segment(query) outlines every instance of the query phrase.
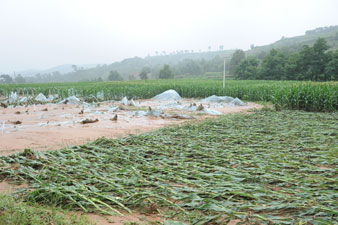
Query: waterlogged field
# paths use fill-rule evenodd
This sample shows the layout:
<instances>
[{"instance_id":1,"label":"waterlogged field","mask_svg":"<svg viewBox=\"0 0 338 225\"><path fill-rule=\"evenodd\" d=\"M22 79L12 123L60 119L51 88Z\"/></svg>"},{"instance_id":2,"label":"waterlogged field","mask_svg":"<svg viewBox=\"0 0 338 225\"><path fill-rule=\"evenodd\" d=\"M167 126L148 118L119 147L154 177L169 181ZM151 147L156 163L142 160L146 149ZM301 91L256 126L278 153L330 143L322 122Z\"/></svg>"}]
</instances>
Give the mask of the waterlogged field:
<instances>
[{"instance_id":1,"label":"waterlogged field","mask_svg":"<svg viewBox=\"0 0 338 225\"><path fill-rule=\"evenodd\" d=\"M217 119L175 127L115 140L101 139L89 144L67 148L59 151L39 152L26 151L15 155L0 158L0 177L15 182L28 182L30 186L17 194L28 202L57 206L87 212L91 211L108 214L127 213L132 210L158 215L167 220L183 221L189 224L226 224L229 220L238 219L247 224L338 224L337 190L338 184L338 141L337 137L338 117L337 113L313 113L298 111L275 111L263 110L251 114L223 116Z\"/></svg>"},{"instance_id":2,"label":"waterlogged field","mask_svg":"<svg viewBox=\"0 0 338 225\"><path fill-rule=\"evenodd\" d=\"M228 96L237 97L246 101L268 101L274 103L277 109L300 109L308 111L336 111L338 108L338 86L337 82L309 82L287 81L242 81L230 80L226 82L226 88L222 89L222 81L201 79L180 79L176 80L158 80L136 81L108 82L100 82L94 83L90 82L74 83L25 84L5 85L0 85L0 96L7 97L12 91L16 91L20 96L35 96L40 93L48 96L49 94L56 95L61 99L74 95L89 99L103 94L103 100L120 99L125 96L129 98L150 98L160 93L169 89L175 89L183 98L203 98L211 95Z\"/></svg>"}]
</instances>

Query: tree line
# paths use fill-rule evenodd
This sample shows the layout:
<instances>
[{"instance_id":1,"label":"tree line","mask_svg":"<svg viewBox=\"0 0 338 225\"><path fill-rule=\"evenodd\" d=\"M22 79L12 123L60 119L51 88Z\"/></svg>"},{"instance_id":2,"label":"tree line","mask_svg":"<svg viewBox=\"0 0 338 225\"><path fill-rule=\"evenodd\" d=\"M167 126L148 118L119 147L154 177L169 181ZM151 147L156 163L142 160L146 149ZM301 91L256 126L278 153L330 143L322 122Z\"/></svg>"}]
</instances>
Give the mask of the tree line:
<instances>
[{"instance_id":1,"label":"tree line","mask_svg":"<svg viewBox=\"0 0 338 225\"><path fill-rule=\"evenodd\" d=\"M159 79L172 79L174 78L174 74L171 68L168 64L165 64L160 70L158 76ZM141 72L139 73L139 77L141 80L145 80L149 79L151 75L151 71L152 71L150 67L143 67ZM107 79L109 81L122 81L123 79L123 78L119 73L118 71L114 70L112 72L111 70ZM128 80L132 80L134 79L130 79Z\"/></svg>"},{"instance_id":2,"label":"tree line","mask_svg":"<svg viewBox=\"0 0 338 225\"><path fill-rule=\"evenodd\" d=\"M6 74L1 74L0 77L0 84L3 83L3 84L20 83L25 83L26 81L26 79L20 74L16 75L13 79L10 75Z\"/></svg>"},{"instance_id":3,"label":"tree line","mask_svg":"<svg viewBox=\"0 0 338 225\"><path fill-rule=\"evenodd\" d=\"M276 49L271 49L269 53L260 60L260 59L255 56L245 56L245 54L242 50L238 50L234 53L230 63L230 70L234 75L236 79L249 79L272 80L301 80L324 81L338 80L338 50L334 50L328 51L329 47L326 40L320 37L314 44L314 46L304 45L299 52L285 53Z\"/></svg>"}]
</instances>

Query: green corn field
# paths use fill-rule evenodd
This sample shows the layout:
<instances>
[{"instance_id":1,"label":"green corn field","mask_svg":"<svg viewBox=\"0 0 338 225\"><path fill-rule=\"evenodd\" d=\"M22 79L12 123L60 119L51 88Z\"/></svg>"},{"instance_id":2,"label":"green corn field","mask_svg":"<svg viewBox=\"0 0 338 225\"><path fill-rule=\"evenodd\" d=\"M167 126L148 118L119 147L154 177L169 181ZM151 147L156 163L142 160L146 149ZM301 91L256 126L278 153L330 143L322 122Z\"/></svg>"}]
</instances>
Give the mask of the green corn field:
<instances>
[{"instance_id":1,"label":"green corn field","mask_svg":"<svg viewBox=\"0 0 338 225\"><path fill-rule=\"evenodd\" d=\"M203 98L211 95L228 96L237 97L245 101L257 101L272 102L277 108L284 109L293 109L320 112L318 111L336 111L338 107L338 87L337 82L308 82L286 81L239 81L233 80L227 81L225 89L222 86L222 82L217 80L193 79L181 79L179 80L158 80L136 81L106 82L57 83L39 84L20 84L0 85L0 96L4 98L8 97L11 92L16 92L21 96L36 96L37 94L42 93L47 96L51 94L56 95L61 99L74 95L85 99L91 96L97 96L98 93L103 93L105 100L119 99L126 95L128 98L141 99L150 98L160 93L169 89L175 89L183 98Z\"/></svg>"}]
</instances>

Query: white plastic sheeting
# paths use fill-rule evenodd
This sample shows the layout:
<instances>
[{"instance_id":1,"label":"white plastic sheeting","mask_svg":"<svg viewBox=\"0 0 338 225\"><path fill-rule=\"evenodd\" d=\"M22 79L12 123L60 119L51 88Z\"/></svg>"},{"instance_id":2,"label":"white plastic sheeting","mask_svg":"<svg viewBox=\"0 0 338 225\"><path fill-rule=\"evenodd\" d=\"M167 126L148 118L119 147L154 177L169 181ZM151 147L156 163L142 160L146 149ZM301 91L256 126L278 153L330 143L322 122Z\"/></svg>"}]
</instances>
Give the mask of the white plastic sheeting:
<instances>
[{"instance_id":1,"label":"white plastic sheeting","mask_svg":"<svg viewBox=\"0 0 338 225\"><path fill-rule=\"evenodd\" d=\"M201 102L210 103L226 103L230 106L245 106L246 104L244 102L237 98L235 98L228 96L220 96L212 95L202 100Z\"/></svg>"},{"instance_id":2,"label":"white plastic sheeting","mask_svg":"<svg viewBox=\"0 0 338 225\"><path fill-rule=\"evenodd\" d=\"M218 111L212 109L204 108L203 107L202 112L203 112L210 115L221 115L222 113Z\"/></svg>"},{"instance_id":3,"label":"white plastic sheeting","mask_svg":"<svg viewBox=\"0 0 338 225\"><path fill-rule=\"evenodd\" d=\"M129 102L127 97L123 97L121 101L121 104L124 105L128 105L128 101Z\"/></svg>"},{"instance_id":4,"label":"white plastic sheeting","mask_svg":"<svg viewBox=\"0 0 338 225\"><path fill-rule=\"evenodd\" d=\"M184 106L178 103L173 103L169 104L161 105L155 108L162 110L169 109L171 109L184 110L185 108Z\"/></svg>"},{"instance_id":5,"label":"white plastic sheeting","mask_svg":"<svg viewBox=\"0 0 338 225\"><path fill-rule=\"evenodd\" d=\"M182 99L180 95L174 90L170 89L171 90L168 90L164 92L153 97L152 99L164 101L174 100L178 100Z\"/></svg>"},{"instance_id":6,"label":"white plastic sheeting","mask_svg":"<svg viewBox=\"0 0 338 225\"><path fill-rule=\"evenodd\" d=\"M148 111L146 115L149 116L160 117L162 113L163 115L163 112L162 111L152 110L150 111Z\"/></svg>"},{"instance_id":7,"label":"white plastic sheeting","mask_svg":"<svg viewBox=\"0 0 338 225\"><path fill-rule=\"evenodd\" d=\"M219 96L214 95L210 96L202 100L202 102L217 103L229 103L234 100L234 98L229 96Z\"/></svg>"},{"instance_id":8,"label":"white plastic sheeting","mask_svg":"<svg viewBox=\"0 0 338 225\"><path fill-rule=\"evenodd\" d=\"M75 96L71 96L59 102L59 104L66 104L64 103L69 104L79 104L82 102Z\"/></svg>"},{"instance_id":9,"label":"white plastic sheeting","mask_svg":"<svg viewBox=\"0 0 338 225\"><path fill-rule=\"evenodd\" d=\"M132 106L136 107L136 104L132 98L129 102L129 105Z\"/></svg>"},{"instance_id":10,"label":"white plastic sheeting","mask_svg":"<svg viewBox=\"0 0 338 225\"><path fill-rule=\"evenodd\" d=\"M40 93L35 97L35 101L42 102L48 102L48 100L44 94Z\"/></svg>"},{"instance_id":11,"label":"white plastic sheeting","mask_svg":"<svg viewBox=\"0 0 338 225\"><path fill-rule=\"evenodd\" d=\"M85 102L83 102L82 106L85 107L93 107L93 105L89 103Z\"/></svg>"},{"instance_id":12,"label":"white plastic sheeting","mask_svg":"<svg viewBox=\"0 0 338 225\"><path fill-rule=\"evenodd\" d=\"M18 96L16 92L11 92L11 93L8 100L9 103L16 103L18 100Z\"/></svg>"},{"instance_id":13,"label":"white plastic sheeting","mask_svg":"<svg viewBox=\"0 0 338 225\"><path fill-rule=\"evenodd\" d=\"M47 100L49 101L47 102L52 102L55 98L53 95L49 95Z\"/></svg>"},{"instance_id":14,"label":"white plastic sheeting","mask_svg":"<svg viewBox=\"0 0 338 225\"><path fill-rule=\"evenodd\" d=\"M123 105L129 106L133 106L136 107L136 104L133 99L129 100L128 99L127 97L123 97L120 103Z\"/></svg>"},{"instance_id":15,"label":"white plastic sheeting","mask_svg":"<svg viewBox=\"0 0 338 225\"><path fill-rule=\"evenodd\" d=\"M145 111L135 111L134 114L134 116L139 117L146 116L147 114L147 112Z\"/></svg>"},{"instance_id":16,"label":"white plastic sheeting","mask_svg":"<svg viewBox=\"0 0 338 225\"><path fill-rule=\"evenodd\" d=\"M20 103L26 103L28 100L28 98L24 96L24 98L23 96L20 100Z\"/></svg>"},{"instance_id":17,"label":"white plastic sheeting","mask_svg":"<svg viewBox=\"0 0 338 225\"><path fill-rule=\"evenodd\" d=\"M102 91L98 92L96 94L97 99L104 100L104 92Z\"/></svg>"},{"instance_id":18,"label":"white plastic sheeting","mask_svg":"<svg viewBox=\"0 0 338 225\"><path fill-rule=\"evenodd\" d=\"M119 107L115 107L113 106L109 108L108 107L108 112L111 113L115 112Z\"/></svg>"},{"instance_id":19,"label":"white plastic sheeting","mask_svg":"<svg viewBox=\"0 0 338 225\"><path fill-rule=\"evenodd\" d=\"M85 113L89 113L93 110L86 108L88 109L84 109L83 112Z\"/></svg>"},{"instance_id":20,"label":"white plastic sheeting","mask_svg":"<svg viewBox=\"0 0 338 225\"><path fill-rule=\"evenodd\" d=\"M199 106L191 105L193 106L189 106L187 109L187 110L192 111L197 111L198 107Z\"/></svg>"},{"instance_id":21,"label":"white plastic sheeting","mask_svg":"<svg viewBox=\"0 0 338 225\"><path fill-rule=\"evenodd\" d=\"M229 105L230 106L245 106L246 104L239 99L237 98L236 98L230 102Z\"/></svg>"}]
</instances>

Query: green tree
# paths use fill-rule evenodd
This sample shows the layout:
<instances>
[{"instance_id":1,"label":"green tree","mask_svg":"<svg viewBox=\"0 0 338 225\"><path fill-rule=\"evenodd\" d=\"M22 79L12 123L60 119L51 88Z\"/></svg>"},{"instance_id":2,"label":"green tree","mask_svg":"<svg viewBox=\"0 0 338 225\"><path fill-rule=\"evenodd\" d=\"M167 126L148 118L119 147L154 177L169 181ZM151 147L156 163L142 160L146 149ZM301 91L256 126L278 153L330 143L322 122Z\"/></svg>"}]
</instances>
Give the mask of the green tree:
<instances>
[{"instance_id":1,"label":"green tree","mask_svg":"<svg viewBox=\"0 0 338 225\"><path fill-rule=\"evenodd\" d=\"M338 81L338 50L337 50L333 52L330 52L330 59L329 61L326 65L325 70L325 76L327 80L331 80Z\"/></svg>"},{"instance_id":2,"label":"green tree","mask_svg":"<svg viewBox=\"0 0 338 225\"><path fill-rule=\"evenodd\" d=\"M2 74L1 76L0 74L0 83L3 83L8 84L13 83L13 81L12 77L6 74Z\"/></svg>"},{"instance_id":3,"label":"green tree","mask_svg":"<svg viewBox=\"0 0 338 225\"><path fill-rule=\"evenodd\" d=\"M147 80L148 78L148 74L150 73L151 69L148 67L143 67L143 68L140 74L139 75L141 80Z\"/></svg>"},{"instance_id":4,"label":"green tree","mask_svg":"<svg viewBox=\"0 0 338 225\"><path fill-rule=\"evenodd\" d=\"M167 64L165 64L159 72L159 78L162 79L170 79L174 78L174 75L169 65Z\"/></svg>"},{"instance_id":5,"label":"green tree","mask_svg":"<svg viewBox=\"0 0 338 225\"><path fill-rule=\"evenodd\" d=\"M296 62L299 73L297 77L297 80L310 80L312 76L311 72L312 70L312 66L313 52L312 48L307 45L304 45L299 53L299 56L297 62Z\"/></svg>"},{"instance_id":6,"label":"green tree","mask_svg":"<svg viewBox=\"0 0 338 225\"><path fill-rule=\"evenodd\" d=\"M110 71L108 78L108 81L119 81L123 80L123 79L119 73L115 70L111 70L113 71Z\"/></svg>"},{"instance_id":7,"label":"green tree","mask_svg":"<svg viewBox=\"0 0 338 225\"><path fill-rule=\"evenodd\" d=\"M279 52L275 49L271 49L268 55L264 57L263 61L262 62L258 77L258 79L277 80L285 79L285 69L286 57L283 53Z\"/></svg>"},{"instance_id":8,"label":"green tree","mask_svg":"<svg viewBox=\"0 0 338 225\"><path fill-rule=\"evenodd\" d=\"M237 49L239 50L236 50L233 54L229 64L229 70L230 74L234 74L236 70L236 68L241 62L241 61L245 59L245 52L243 50Z\"/></svg>"},{"instance_id":9,"label":"green tree","mask_svg":"<svg viewBox=\"0 0 338 225\"><path fill-rule=\"evenodd\" d=\"M26 81L24 77L20 74L18 74L14 79L15 83L25 83Z\"/></svg>"},{"instance_id":10,"label":"green tree","mask_svg":"<svg viewBox=\"0 0 338 225\"><path fill-rule=\"evenodd\" d=\"M250 56L245 59L238 65L234 75L235 75L236 79L257 79L258 68L259 62L257 58L252 56Z\"/></svg>"},{"instance_id":11,"label":"green tree","mask_svg":"<svg viewBox=\"0 0 338 225\"><path fill-rule=\"evenodd\" d=\"M320 38L319 37L313 46L313 50L312 69L313 67L312 76L312 80L327 80L327 78L325 76L325 69L326 65L329 61L329 55L325 52L327 51L329 47L326 40L324 38Z\"/></svg>"},{"instance_id":12,"label":"green tree","mask_svg":"<svg viewBox=\"0 0 338 225\"><path fill-rule=\"evenodd\" d=\"M298 63L299 61L299 57L300 57L299 53L293 53L287 57L287 60L285 64L285 80L302 80L305 78L302 78L303 76L300 71Z\"/></svg>"},{"instance_id":13,"label":"green tree","mask_svg":"<svg viewBox=\"0 0 338 225\"><path fill-rule=\"evenodd\" d=\"M264 51L260 51L260 52L254 55L260 60L262 60L267 54L268 53Z\"/></svg>"},{"instance_id":14,"label":"green tree","mask_svg":"<svg viewBox=\"0 0 338 225\"><path fill-rule=\"evenodd\" d=\"M330 47L327 44L326 40L322 38L318 38L313 47L309 47L308 45L303 46L303 47L299 53L299 58L297 64L299 68L300 74L302 76L298 77L302 80L310 80L317 81L322 80L322 81L327 79L325 76L325 69L326 65L329 61L329 56L327 52L326 54L326 50Z\"/></svg>"},{"instance_id":15,"label":"green tree","mask_svg":"<svg viewBox=\"0 0 338 225\"><path fill-rule=\"evenodd\" d=\"M73 70L75 71L79 70L78 69L76 65L72 65Z\"/></svg>"},{"instance_id":16,"label":"green tree","mask_svg":"<svg viewBox=\"0 0 338 225\"><path fill-rule=\"evenodd\" d=\"M128 80L136 80L136 79L135 75L131 74L128 75Z\"/></svg>"},{"instance_id":17,"label":"green tree","mask_svg":"<svg viewBox=\"0 0 338 225\"><path fill-rule=\"evenodd\" d=\"M183 74L198 75L202 74L201 68L199 64L194 60L190 59L184 59L175 66L174 71L179 74Z\"/></svg>"}]
</instances>

